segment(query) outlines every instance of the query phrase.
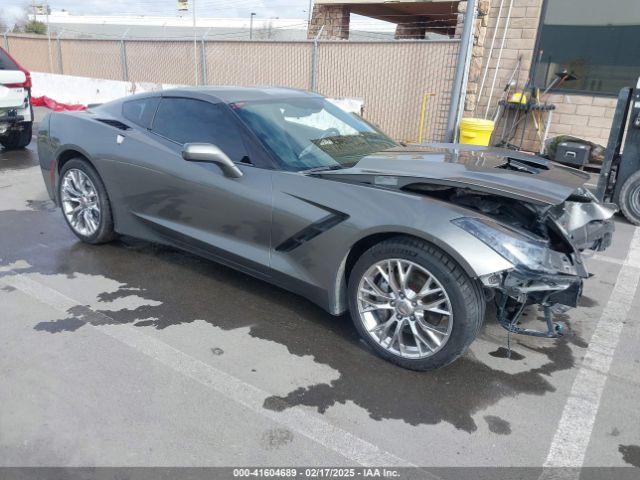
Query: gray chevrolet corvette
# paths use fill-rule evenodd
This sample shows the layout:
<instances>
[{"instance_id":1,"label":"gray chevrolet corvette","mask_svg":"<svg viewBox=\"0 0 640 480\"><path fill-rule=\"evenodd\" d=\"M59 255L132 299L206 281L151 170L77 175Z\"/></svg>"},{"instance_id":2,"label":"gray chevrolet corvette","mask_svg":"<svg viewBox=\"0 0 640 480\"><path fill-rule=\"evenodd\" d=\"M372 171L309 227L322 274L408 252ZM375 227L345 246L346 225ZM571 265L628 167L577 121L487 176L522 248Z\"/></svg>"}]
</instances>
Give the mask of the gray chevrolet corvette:
<instances>
[{"instance_id":1,"label":"gray chevrolet corvette","mask_svg":"<svg viewBox=\"0 0 640 480\"><path fill-rule=\"evenodd\" d=\"M207 87L171 90L131 96L80 112L51 113L41 122L37 140L40 162L46 187L73 233L85 243L101 244L123 234L184 249L278 285L311 300L335 316L349 311L359 335L383 358L409 369L426 370L447 365L465 352L477 334L484 319L486 302L496 302L495 319L510 332L554 338L562 334L563 325L553 320L555 314L577 305L587 273L582 252L606 250L612 240L614 206L599 204L584 186L588 175L537 157L512 151L456 145L408 146L394 141L360 117L344 112L320 95L291 89ZM543 329L526 328L520 320L524 307L538 303L547 321Z\"/></svg>"}]
</instances>

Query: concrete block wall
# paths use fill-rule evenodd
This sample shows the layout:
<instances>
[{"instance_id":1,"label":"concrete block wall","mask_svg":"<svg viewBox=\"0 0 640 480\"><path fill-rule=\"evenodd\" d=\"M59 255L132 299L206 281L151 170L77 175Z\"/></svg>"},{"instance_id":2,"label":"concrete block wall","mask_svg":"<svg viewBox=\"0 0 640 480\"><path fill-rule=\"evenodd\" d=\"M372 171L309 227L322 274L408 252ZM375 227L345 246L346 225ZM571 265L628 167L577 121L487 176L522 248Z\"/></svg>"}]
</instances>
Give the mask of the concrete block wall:
<instances>
[{"instance_id":1,"label":"concrete block wall","mask_svg":"<svg viewBox=\"0 0 640 480\"><path fill-rule=\"evenodd\" d=\"M465 106L465 116L484 118L492 81L497 65L497 77L489 110L489 119L494 115L498 100L503 99L503 90L517 65L518 57L522 57L519 72L516 76L518 80L517 89L522 89L528 80L531 67L543 0L514 0L504 48L499 66L497 60L510 0L505 0L499 22L498 15L501 0L480 0L475 32L475 39ZM542 100L556 104L549 133L550 137L564 134L576 136L598 143L606 145L617 100L613 97L552 93ZM540 148L540 141L530 116L525 131L523 148L537 152ZM489 65L483 91L479 92L480 85L487 61ZM492 39L497 27L495 46L490 59L489 54ZM466 11L466 2L460 2L459 11ZM518 142L521 137L521 131L517 130L514 141Z\"/></svg>"},{"instance_id":2,"label":"concrete block wall","mask_svg":"<svg viewBox=\"0 0 640 480\"><path fill-rule=\"evenodd\" d=\"M349 5L314 4L311 21L308 30L308 39L315 39L322 25L325 25L320 38L334 40L348 40L349 36L350 10Z\"/></svg>"}]
</instances>

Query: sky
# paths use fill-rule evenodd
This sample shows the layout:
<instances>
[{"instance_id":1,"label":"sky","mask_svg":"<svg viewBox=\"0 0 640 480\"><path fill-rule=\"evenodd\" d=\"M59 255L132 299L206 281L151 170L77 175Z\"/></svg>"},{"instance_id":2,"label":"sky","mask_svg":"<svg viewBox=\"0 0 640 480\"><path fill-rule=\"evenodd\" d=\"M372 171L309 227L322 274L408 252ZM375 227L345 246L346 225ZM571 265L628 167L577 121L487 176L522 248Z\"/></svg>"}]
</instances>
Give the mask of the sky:
<instances>
[{"instance_id":1,"label":"sky","mask_svg":"<svg viewBox=\"0 0 640 480\"><path fill-rule=\"evenodd\" d=\"M256 12L256 17L267 18L307 18L308 0L195 0L196 16L213 17L246 17L252 12ZM177 0L47 0L52 11L66 10L73 14L84 15L138 15L171 16L177 15ZM22 16L26 6L31 5L31 0L0 0L0 17L7 23L12 23ZM36 4L42 3L46 0L36 0ZM189 0L190 9L194 0Z\"/></svg>"}]
</instances>

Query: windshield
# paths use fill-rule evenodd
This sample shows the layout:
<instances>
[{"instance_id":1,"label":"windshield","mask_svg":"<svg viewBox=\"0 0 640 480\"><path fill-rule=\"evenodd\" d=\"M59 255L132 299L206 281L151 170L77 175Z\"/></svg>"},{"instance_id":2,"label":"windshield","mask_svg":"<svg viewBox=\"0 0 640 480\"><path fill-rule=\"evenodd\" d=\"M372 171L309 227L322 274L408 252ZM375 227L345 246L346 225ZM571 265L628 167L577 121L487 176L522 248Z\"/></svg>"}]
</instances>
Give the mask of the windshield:
<instances>
[{"instance_id":1,"label":"windshield","mask_svg":"<svg viewBox=\"0 0 640 480\"><path fill-rule=\"evenodd\" d=\"M323 98L301 98L270 101L250 102L239 102L230 105L268 148L278 157L284 169L298 171L302 170L342 168L353 166L364 156L396 146L396 142L357 116L344 111Z\"/></svg>"}]
</instances>

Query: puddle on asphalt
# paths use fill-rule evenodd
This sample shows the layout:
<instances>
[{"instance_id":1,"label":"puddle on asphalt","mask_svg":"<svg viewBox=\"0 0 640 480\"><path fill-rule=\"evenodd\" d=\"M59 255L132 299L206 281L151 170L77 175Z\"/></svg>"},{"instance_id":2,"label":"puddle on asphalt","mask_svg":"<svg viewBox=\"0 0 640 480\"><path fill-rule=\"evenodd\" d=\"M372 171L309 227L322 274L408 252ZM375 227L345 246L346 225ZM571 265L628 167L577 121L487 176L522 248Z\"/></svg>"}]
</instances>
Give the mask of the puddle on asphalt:
<instances>
[{"instance_id":1,"label":"puddle on asphalt","mask_svg":"<svg viewBox=\"0 0 640 480\"><path fill-rule=\"evenodd\" d=\"M486 422L490 431L498 435L507 435L511 434L511 428L509 422L497 416L489 415L483 417Z\"/></svg>"},{"instance_id":2,"label":"puddle on asphalt","mask_svg":"<svg viewBox=\"0 0 640 480\"><path fill-rule=\"evenodd\" d=\"M107 245L91 246L78 242L68 229L60 216L45 209L41 211L0 211L0 225L12 225L13 229L0 237L0 252L13 252L9 258L3 255L2 265L22 260L32 265L27 271L48 275L66 275L71 278L80 274L101 276L123 285L116 291L105 292L99 296L99 302L113 302L135 295L151 301L121 310L105 309L111 323L130 323L142 328L162 329L201 320L224 330L247 328L251 336L284 345L292 355L301 356L312 355L316 362L330 367L339 373L339 377L331 381L295 389L285 395L268 397L263 408L281 411L298 405L309 406L324 414L331 406L352 402L367 411L372 420L397 419L412 425L448 423L468 433L478 429L473 416L505 398L522 394L543 395L556 389L549 381L550 374L574 367L574 358L569 341L563 339L528 349L544 355L534 368L512 374L495 369L469 354L444 369L423 373L404 370L379 359L361 346L356 332L347 316L333 317L306 300L263 282L205 260L168 248L128 239ZM39 323L33 328L48 334L77 331L87 322L104 322L86 307L71 308L67 317ZM511 429L504 419L489 417L484 419L497 434L507 434ZM35 248L23 239L32 238L43 229L42 248Z\"/></svg>"},{"instance_id":3,"label":"puddle on asphalt","mask_svg":"<svg viewBox=\"0 0 640 480\"><path fill-rule=\"evenodd\" d=\"M526 358L525 356L512 349L510 349L503 347L498 347L495 351L489 352L489 356L490 355L495 358L500 358L509 359L514 361L518 361Z\"/></svg>"},{"instance_id":4,"label":"puddle on asphalt","mask_svg":"<svg viewBox=\"0 0 640 480\"><path fill-rule=\"evenodd\" d=\"M640 468L640 446L636 445L624 445L620 444L618 450L622 455L623 459L626 463L635 467Z\"/></svg>"},{"instance_id":5,"label":"puddle on asphalt","mask_svg":"<svg viewBox=\"0 0 640 480\"><path fill-rule=\"evenodd\" d=\"M35 149L35 141L31 144L31 148L24 149L10 150L0 149L0 172L21 170L33 167L39 165L39 161Z\"/></svg>"}]
</instances>

